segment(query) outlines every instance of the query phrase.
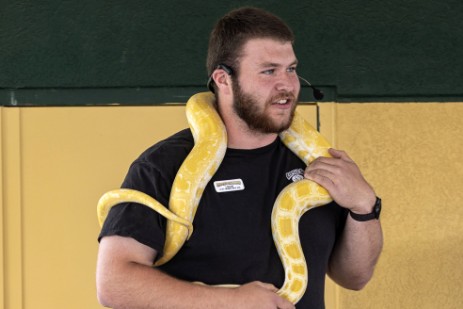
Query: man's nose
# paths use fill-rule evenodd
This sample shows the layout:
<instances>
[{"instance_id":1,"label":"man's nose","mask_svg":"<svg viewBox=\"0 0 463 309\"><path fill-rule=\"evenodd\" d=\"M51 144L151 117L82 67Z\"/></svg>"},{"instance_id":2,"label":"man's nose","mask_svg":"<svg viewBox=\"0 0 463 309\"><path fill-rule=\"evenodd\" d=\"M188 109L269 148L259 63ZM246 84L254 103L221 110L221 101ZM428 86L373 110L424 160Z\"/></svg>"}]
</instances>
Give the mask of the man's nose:
<instances>
[{"instance_id":1,"label":"man's nose","mask_svg":"<svg viewBox=\"0 0 463 309\"><path fill-rule=\"evenodd\" d=\"M299 83L296 75L291 73L285 73L279 75L277 82L275 86L278 91L294 91L297 87L298 83Z\"/></svg>"}]
</instances>

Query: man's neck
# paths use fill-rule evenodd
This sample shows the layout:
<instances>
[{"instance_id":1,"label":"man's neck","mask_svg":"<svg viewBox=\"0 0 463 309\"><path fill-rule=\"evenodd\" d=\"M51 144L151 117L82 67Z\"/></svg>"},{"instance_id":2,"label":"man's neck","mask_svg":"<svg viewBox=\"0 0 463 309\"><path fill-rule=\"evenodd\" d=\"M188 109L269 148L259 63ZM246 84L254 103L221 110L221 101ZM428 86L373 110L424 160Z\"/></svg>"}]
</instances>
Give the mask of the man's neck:
<instances>
[{"instance_id":1,"label":"man's neck","mask_svg":"<svg viewBox=\"0 0 463 309\"><path fill-rule=\"evenodd\" d=\"M275 141L277 134L247 134L249 135L239 134L237 137L233 134L228 134L228 148L239 149L254 149L263 147L268 145Z\"/></svg>"}]
</instances>

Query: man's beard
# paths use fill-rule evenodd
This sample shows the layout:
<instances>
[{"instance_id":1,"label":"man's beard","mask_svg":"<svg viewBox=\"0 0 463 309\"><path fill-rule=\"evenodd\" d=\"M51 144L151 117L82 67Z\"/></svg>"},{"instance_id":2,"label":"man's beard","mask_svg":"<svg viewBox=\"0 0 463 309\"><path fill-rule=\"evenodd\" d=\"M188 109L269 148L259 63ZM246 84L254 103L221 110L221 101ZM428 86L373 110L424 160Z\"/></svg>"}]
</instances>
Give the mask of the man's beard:
<instances>
[{"instance_id":1,"label":"man's beard","mask_svg":"<svg viewBox=\"0 0 463 309\"><path fill-rule=\"evenodd\" d=\"M256 99L250 94L243 91L238 81L235 80L233 84L233 89L234 99L233 108L237 115L247 124L249 128L262 133L279 133L289 128L292 122L294 116L297 100L297 98L291 93L287 92L283 92L271 98L266 102L264 106L260 106ZM282 99L289 98L293 104L290 115L286 121L282 122L271 118L270 116L266 114L267 107L281 98Z\"/></svg>"}]
</instances>

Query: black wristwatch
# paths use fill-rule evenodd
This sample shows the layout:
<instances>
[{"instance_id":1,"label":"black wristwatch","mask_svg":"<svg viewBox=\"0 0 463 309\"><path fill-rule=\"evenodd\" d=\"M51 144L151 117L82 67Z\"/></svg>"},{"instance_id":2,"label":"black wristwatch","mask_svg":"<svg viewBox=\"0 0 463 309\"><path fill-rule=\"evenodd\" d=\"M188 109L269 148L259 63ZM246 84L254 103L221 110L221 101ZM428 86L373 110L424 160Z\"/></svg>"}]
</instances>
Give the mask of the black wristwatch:
<instances>
[{"instance_id":1,"label":"black wristwatch","mask_svg":"<svg viewBox=\"0 0 463 309\"><path fill-rule=\"evenodd\" d=\"M354 220L359 221L367 221L375 219L379 219L380 214L381 210L381 199L378 197L376 197L376 199L372 212L367 214L357 214L349 210L350 215Z\"/></svg>"}]
</instances>

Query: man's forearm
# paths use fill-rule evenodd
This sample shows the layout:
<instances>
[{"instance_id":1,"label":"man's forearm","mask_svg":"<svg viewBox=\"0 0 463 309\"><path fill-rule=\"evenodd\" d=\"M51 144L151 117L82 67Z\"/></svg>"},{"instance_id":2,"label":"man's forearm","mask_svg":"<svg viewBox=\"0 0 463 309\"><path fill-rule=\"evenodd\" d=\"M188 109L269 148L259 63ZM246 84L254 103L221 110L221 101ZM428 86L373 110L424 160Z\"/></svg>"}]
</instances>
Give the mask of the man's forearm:
<instances>
[{"instance_id":1,"label":"man's forearm","mask_svg":"<svg viewBox=\"0 0 463 309\"><path fill-rule=\"evenodd\" d=\"M126 263L128 264L119 266L117 270L111 271L111 274L107 273L105 278L101 278L97 281L98 287L98 296L99 300L102 305L116 309L131 308L131 309L146 308L225 308L231 293L230 289L223 289L197 285L176 279L152 267L133 263Z\"/></svg>"},{"instance_id":2,"label":"man's forearm","mask_svg":"<svg viewBox=\"0 0 463 309\"><path fill-rule=\"evenodd\" d=\"M335 248L331 258L328 273L333 280L345 288L358 290L364 287L372 277L374 269L382 249L383 241L382 230L379 220L372 220L363 222L355 221L348 215L345 228L342 236Z\"/></svg>"}]
</instances>

